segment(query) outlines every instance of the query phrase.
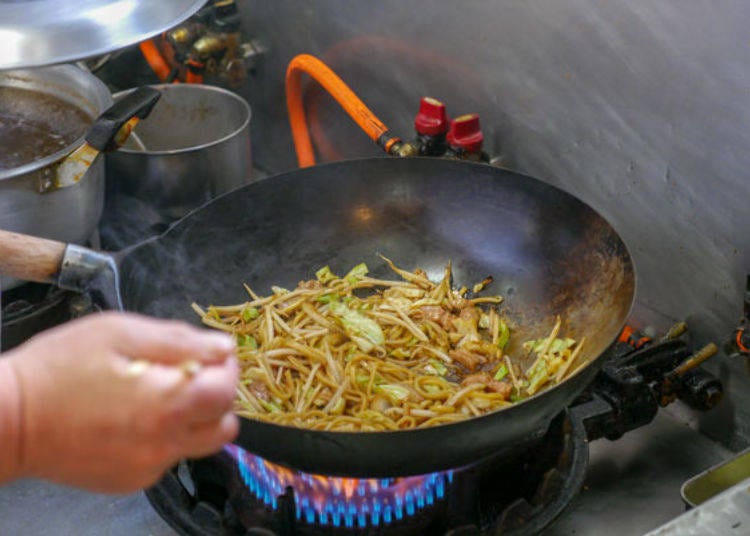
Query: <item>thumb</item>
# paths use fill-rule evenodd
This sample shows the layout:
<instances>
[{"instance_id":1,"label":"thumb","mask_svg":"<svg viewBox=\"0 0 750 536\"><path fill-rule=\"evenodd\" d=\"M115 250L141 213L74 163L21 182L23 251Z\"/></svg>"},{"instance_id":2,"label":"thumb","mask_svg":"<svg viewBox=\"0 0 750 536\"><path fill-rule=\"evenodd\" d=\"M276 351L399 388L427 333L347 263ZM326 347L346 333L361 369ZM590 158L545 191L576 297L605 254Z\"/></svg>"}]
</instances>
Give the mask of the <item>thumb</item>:
<instances>
[{"instance_id":1,"label":"thumb","mask_svg":"<svg viewBox=\"0 0 750 536\"><path fill-rule=\"evenodd\" d=\"M233 337L224 333L196 328L182 322L153 319L136 315L120 314L118 321L116 350L132 359L141 359L171 365L193 360L206 364L223 362L235 353L236 344Z\"/></svg>"}]
</instances>

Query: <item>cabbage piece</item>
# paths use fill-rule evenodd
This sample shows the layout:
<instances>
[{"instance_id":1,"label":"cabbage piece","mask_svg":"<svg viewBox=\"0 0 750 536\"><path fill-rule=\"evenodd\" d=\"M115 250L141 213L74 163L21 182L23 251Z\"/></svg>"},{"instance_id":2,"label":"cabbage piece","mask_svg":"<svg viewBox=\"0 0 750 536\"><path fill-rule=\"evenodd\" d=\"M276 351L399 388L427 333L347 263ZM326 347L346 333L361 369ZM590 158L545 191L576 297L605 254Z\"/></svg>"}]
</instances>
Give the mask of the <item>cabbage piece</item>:
<instances>
[{"instance_id":1,"label":"cabbage piece","mask_svg":"<svg viewBox=\"0 0 750 536\"><path fill-rule=\"evenodd\" d=\"M282 412L282 408L273 402L269 402L261 399L259 399L260 404L262 405L264 409L270 413L278 413Z\"/></svg>"},{"instance_id":2,"label":"cabbage piece","mask_svg":"<svg viewBox=\"0 0 750 536\"><path fill-rule=\"evenodd\" d=\"M365 263L360 263L354 267L347 273L345 277L346 281L353 285L360 281L361 279L369 273L369 269Z\"/></svg>"},{"instance_id":3,"label":"cabbage piece","mask_svg":"<svg viewBox=\"0 0 750 536\"><path fill-rule=\"evenodd\" d=\"M361 373L355 375L355 380L358 386L363 389L369 385L370 379L370 374ZM377 387L383 383L384 379L382 376L376 374L376 375L373 381L373 390L377 393Z\"/></svg>"},{"instance_id":4,"label":"cabbage piece","mask_svg":"<svg viewBox=\"0 0 750 536\"><path fill-rule=\"evenodd\" d=\"M355 310L351 309L341 302L336 301L332 301L329 305L331 313L338 318L348 335L360 348L364 352L369 352L376 346L382 345L385 340L384 333L376 321Z\"/></svg>"},{"instance_id":5,"label":"cabbage piece","mask_svg":"<svg viewBox=\"0 0 750 536\"><path fill-rule=\"evenodd\" d=\"M315 272L316 277L319 282L323 284L327 283L339 277L331 272L330 268L326 265Z\"/></svg>"},{"instance_id":6,"label":"cabbage piece","mask_svg":"<svg viewBox=\"0 0 750 536\"><path fill-rule=\"evenodd\" d=\"M565 338L561 339L557 338L559 339L554 339L550 346L550 353L556 354L570 348L575 344L575 340L571 338Z\"/></svg>"},{"instance_id":7,"label":"cabbage piece","mask_svg":"<svg viewBox=\"0 0 750 536\"><path fill-rule=\"evenodd\" d=\"M494 380L499 381L503 379L508 373L508 369L506 365L505 364L501 364L494 376Z\"/></svg>"},{"instance_id":8,"label":"cabbage piece","mask_svg":"<svg viewBox=\"0 0 750 536\"><path fill-rule=\"evenodd\" d=\"M389 354L392 356L399 359L405 359L411 357L410 354L401 348L398 348L394 350Z\"/></svg>"},{"instance_id":9,"label":"cabbage piece","mask_svg":"<svg viewBox=\"0 0 750 536\"><path fill-rule=\"evenodd\" d=\"M510 331L507 325L504 320L500 319L498 321L498 339L497 346L503 351L509 340L510 335Z\"/></svg>"},{"instance_id":10,"label":"cabbage piece","mask_svg":"<svg viewBox=\"0 0 750 536\"><path fill-rule=\"evenodd\" d=\"M254 350L258 348L258 345L256 340L253 336L249 335L243 335L241 334L237 336L237 342L238 346L243 347L248 347Z\"/></svg>"},{"instance_id":11,"label":"cabbage piece","mask_svg":"<svg viewBox=\"0 0 750 536\"><path fill-rule=\"evenodd\" d=\"M528 394L535 394L549 379L549 375L547 365L545 359L540 359L529 377L529 384L527 390Z\"/></svg>"},{"instance_id":12,"label":"cabbage piece","mask_svg":"<svg viewBox=\"0 0 750 536\"><path fill-rule=\"evenodd\" d=\"M339 397L336 402L333 406L329 411L329 414L334 414L339 415L343 413L346 405L346 401L343 397Z\"/></svg>"},{"instance_id":13,"label":"cabbage piece","mask_svg":"<svg viewBox=\"0 0 750 536\"><path fill-rule=\"evenodd\" d=\"M254 319L258 318L259 314L260 314L258 309L254 307L248 307L243 309L241 314L242 318L245 322L249 322Z\"/></svg>"},{"instance_id":14,"label":"cabbage piece","mask_svg":"<svg viewBox=\"0 0 750 536\"><path fill-rule=\"evenodd\" d=\"M368 374L357 374L355 377L356 382L360 387L364 387L369 383L370 375Z\"/></svg>"},{"instance_id":15,"label":"cabbage piece","mask_svg":"<svg viewBox=\"0 0 750 536\"><path fill-rule=\"evenodd\" d=\"M394 402L400 402L405 400L409 397L410 393L409 389L401 385L395 384L384 384L376 386L375 391L379 393L384 394L390 398Z\"/></svg>"},{"instance_id":16,"label":"cabbage piece","mask_svg":"<svg viewBox=\"0 0 750 536\"><path fill-rule=\"evenodd\" d=\"M570 338L556 338L551 342L548 352L552 354L560 352L569 348L575 344L575 340ZM529 351L538 352L542 350L548 338L544 338L525 342L523 345L524 350Z\"/></svg>"},{"instance_id":17,"label":"cabbage piece","mask_svg":"<svg viewBox=\"0 0 750 536\"><path fill-rule=\"evenodd\" d=\"M435 375L440 376L444 376L448 373L448 369L441 360L431 358L428 363L424 368L425 372Z\"/></svg>"}]
</instances>

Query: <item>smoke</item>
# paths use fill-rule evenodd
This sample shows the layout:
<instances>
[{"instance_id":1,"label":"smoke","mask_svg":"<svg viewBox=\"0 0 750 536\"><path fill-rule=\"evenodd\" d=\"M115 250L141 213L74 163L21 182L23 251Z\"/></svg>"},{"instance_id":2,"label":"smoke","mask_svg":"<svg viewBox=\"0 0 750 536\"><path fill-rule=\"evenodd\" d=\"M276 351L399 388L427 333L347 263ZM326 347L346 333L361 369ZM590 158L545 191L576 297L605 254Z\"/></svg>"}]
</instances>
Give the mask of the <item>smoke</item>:
<instances>
[{"instance_id":1,"label":"smoke","mask_svg":"<svg viewBox=\"0 0 750 536\"><path fill-rule=\"evenodd\" d=\"M123 193L115 195L107 195L104 209L99 228L102 248L109 251L119 251L158 235L168 227L172 220L167 214L162 213L150 203Z\"/></svg>"}]
</instances>

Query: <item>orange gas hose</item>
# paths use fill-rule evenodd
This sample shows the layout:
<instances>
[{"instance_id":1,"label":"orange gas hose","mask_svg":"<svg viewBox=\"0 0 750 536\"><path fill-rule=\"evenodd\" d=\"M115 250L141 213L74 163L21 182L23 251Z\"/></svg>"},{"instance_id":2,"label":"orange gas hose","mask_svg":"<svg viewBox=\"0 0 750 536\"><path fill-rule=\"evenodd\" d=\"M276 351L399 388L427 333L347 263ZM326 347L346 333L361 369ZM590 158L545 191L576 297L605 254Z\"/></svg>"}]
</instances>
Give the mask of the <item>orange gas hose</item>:
<instances>
[{"instance_id":1,"label":"orange gas hose","mask_svg":"<svg viewBox=\"0 0 750 536\"><path fill-rule=\"evenodd\" d=\"M155 43L150 39L140 43L139 47L144 57L158 78L163 82L167 80L171 70Z\"/></svg>"},{"instance_id":2,"label":"orange gas hose","mask_svg":"<svg viewBox=\"0 0 750 536\"><path fill-rule=\"evenodd\" d=\"M188 69L185 76L185 82L189 84L202 84L203 82L203 75L199 74L195 74Z\"/></svg>"},{"instance_id":3,"label":"orange gas hose","mask_svg":"<svg viewBox=\"0 0 750 536\"><path fill-rule=\"evenodd\" d=\"M311 55L302 54L293 58L288 66L286 74L286 94L288 113L298 161L300 168L315 165L315 157L306 120L302 95L301 74L306 73L322 85L369 137L388 151L398 139L394 137L383 139L388 129L340 78L323 62Z\"/></svg>"},{"instance_id":4,"label":"orange gas hose","mask_svg":"<svg viewBox=\"0 0 750 536\"><path fill-rule=\"evenodd\" d=\"M152 39L139 43L140 50L147 61L149 65L160 80L164 82L168 79L171 72L171 68L168 59L166 59L159 48ZM194 73L187 69L185 76L185 82L190 83L199 84L203 83L203 75ZM175 79L172 83L179 83L179 80Z\"/></svg>"},{"instance_id":5,"label":"orange gas hose","mask_svg":"<svg viewBox=\"0 0 750 536\"><path fill-rule=\"evenodd\" d=\"M750 353L750 351L744 344L742 340L744 331L744 328L739 328L736 332L736 337L735 339L736 345L740 351L740 352L745 353Z\"/></svg>"}]
</instances>

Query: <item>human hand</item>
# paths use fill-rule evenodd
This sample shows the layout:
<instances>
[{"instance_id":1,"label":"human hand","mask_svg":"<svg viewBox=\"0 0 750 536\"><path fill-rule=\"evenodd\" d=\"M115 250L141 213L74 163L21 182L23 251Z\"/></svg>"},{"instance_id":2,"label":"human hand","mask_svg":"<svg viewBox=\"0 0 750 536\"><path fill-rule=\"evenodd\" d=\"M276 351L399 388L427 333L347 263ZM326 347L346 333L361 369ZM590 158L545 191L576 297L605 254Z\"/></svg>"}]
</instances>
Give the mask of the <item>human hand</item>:
<instances>
[{"instance_id":1,"label":"human hand","mask_svg":"<svg viewBox=\"0 0 750 536\"><path fill-rule=\"evenodd\" d=\"M9 362L17 377L21 408L19 476L33 476L103 492L130 492L154 484L165 471L183 457L201 457L216 451L236 436L239 422L232 411L238 369L234 353L234 341L227 335L196 329L184 324L119 313L103 313L69 323L38 335L8 355ZM191 359L201 364L192 376L179 367ZM133 366L133 360L145 360L149 366Z\"/></svg>"}]
</instances>

